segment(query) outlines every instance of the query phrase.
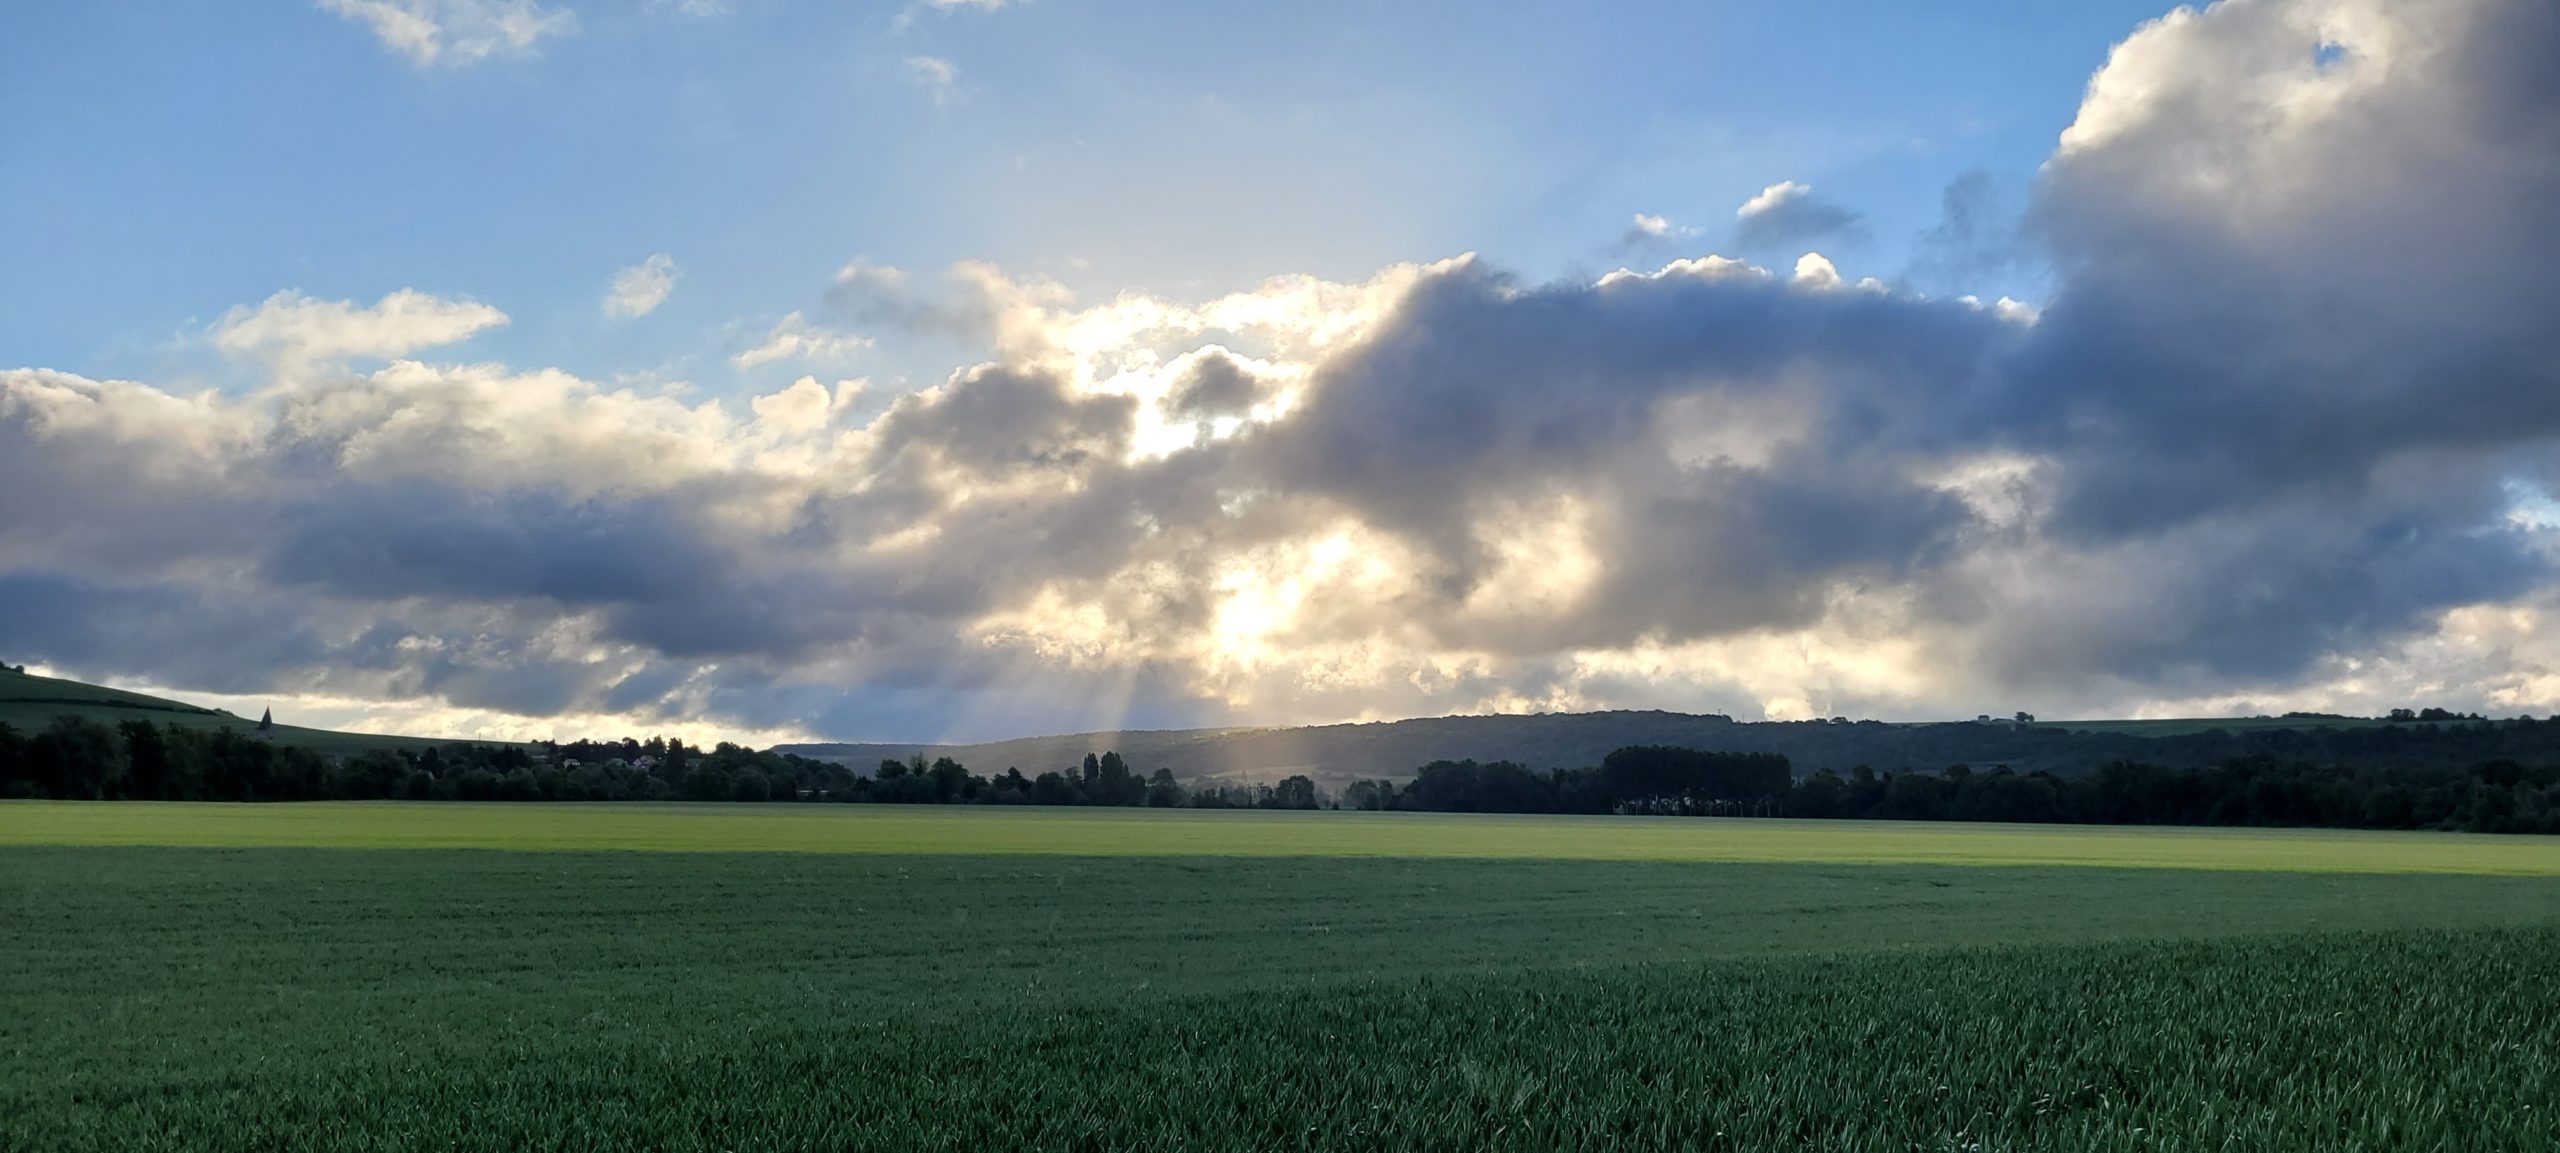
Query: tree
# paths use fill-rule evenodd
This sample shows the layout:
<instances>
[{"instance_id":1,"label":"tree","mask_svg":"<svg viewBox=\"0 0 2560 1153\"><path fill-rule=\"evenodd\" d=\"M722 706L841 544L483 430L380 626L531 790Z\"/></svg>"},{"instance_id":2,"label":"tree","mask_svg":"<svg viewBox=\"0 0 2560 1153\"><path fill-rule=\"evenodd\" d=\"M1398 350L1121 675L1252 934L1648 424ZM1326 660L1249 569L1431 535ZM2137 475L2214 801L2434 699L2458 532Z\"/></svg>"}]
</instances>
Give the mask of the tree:
<instances>
[{"instance_id":1,"label":"tree","mask_svg":"<svg viewBox=\"0 0 2560 1153\"><path fill-rule=\"evenodd\" d=\"M46 729L27 743L26 758L39 795L70 799L99 799L120 795L128 767L117 733L103 725L71 714L54 717Z\"/></svg>"},{"instance_id":2,"label":"tree","mask_svg":"<svg viewBox=\"0 0 2560 1153\"><path fill-rule=\"evenodd\" d=\"M731 784L715 766L707 763L697 763L687 771L683 779L683 794L685 799L695 801L714 801L728 799L731 794Z\"/></svg>"},{"instance_id":3,"label":"tree","mask_svg":"<svg viewBox=\"0 0 2560 1153\"><path fill-rule=\"evenodd\" d=\"M118 730L126 751L129 769L124 796L140 799L168 799L171 774L169 746L159 727L150 721L136 719L120 722Z\"/></svg>"},{"instance_id":4,"label":"tree","mask_svg":"<svg viewBox=\"0 0 2560 1153\"><path fill-rule=\"evenodd\" d=\"M24 740L13 727L5 723L0 723L0 798L16 798L38 795L26 761Z\"/></svg>"},{"instance_id":5,"label":"tree","mask_svg":"<svg viewBox=\"0 0 2560 1153\"><path fill-rule=\"evenodd\" d=\"M1159 767L1145 783L1145 802L1147 806L1161 808L1180 807L1185 801L1185 791L1168 769Z\"/></svg>"},{"instance_id":6,"label":"tree","mask_svg":"<svg viewBox=\"0 0 2560 1153\"><path fill-rule=\"evenodd\" d=\"M1284 809L1314 809L1319 807L1317 791L1312 780L1305 775L1291 775L1269 786L1262 807Z\"/></svg>"},{"instance_id":7,"label":"tree","mask_svg":"<svg viewBox=\"0 0 2560 1153\"><path fill-rule=\"evenodd\" d=\"M1103 753L1098 760L1095 773L1088 781L1086 788L1089 803L1120 806L1138 805L1146 801L1147 783L1132 773L1119 753L1112 751Z\"/></svg>"},{"instance_id":8,"label":"tree","mask_svg":"<svg viewBox=\"0 0 2560 1153\"><path fill-rule=\"evenodd\" d=\"M1361 811L1380 811L1393 807L1395 800L1395 786L1391 781L1360 778L1345 788L1341 798L1341 807Z\"/></svg>"},{"instance_id":9,"label":"tree","mask_svg":"<svg viewBox=\"0 0 2560 1153\"><path fill-rule=\"evenodd\" d=\"M1031 797L1033 803L1043 805L1069 805L1077 802L1078 796L1075 786L1063 775L1054 771L1040 773L1032 782Z\"/></svg>"}]
</instances>

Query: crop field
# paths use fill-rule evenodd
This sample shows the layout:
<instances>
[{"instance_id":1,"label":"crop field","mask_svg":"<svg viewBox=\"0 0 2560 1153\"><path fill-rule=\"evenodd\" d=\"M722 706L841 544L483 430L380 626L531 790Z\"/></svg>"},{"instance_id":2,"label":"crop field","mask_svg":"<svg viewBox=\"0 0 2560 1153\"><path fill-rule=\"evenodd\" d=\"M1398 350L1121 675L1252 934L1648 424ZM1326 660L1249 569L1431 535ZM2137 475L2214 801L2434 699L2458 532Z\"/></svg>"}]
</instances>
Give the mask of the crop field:
<instances>
[{"instance_id":1,"label":"crop field","mask_svg":"<svg viewBox=\"0 0 2560 1153\"><path fill-rule=\"evenodd\" d=\"M762 820L775 806L646 809L605 827L628 807L20 805L0 816L0 1149L1832 1149L1861 1150L2550 1149L2560 1131L2560 878L2529 852L2465 872L2460 847L2491 839L2257 834L2259 842L2164 831L2124 840L2184 867L2059 866L1977 843L1967 864L1892 858L2008 830L1929 826L1862 858L1834 860L1852 829L1766 823L1758 861L1644 859L1757 821L1620 822L1231 813L1140 814L1137 826L1091 814L878 810L807 825ZM2239 868L2266 844L2300 839L2284 869ZM556 840L695 851L514 851ZM1624 822L1616 859L1568 859ZM327 826L377 848L293 846ZM482 848L422 847L476 827Z\"/></svg>"},{"instance_id":2,"label":"crop field","mask_svg":"<svg viewBox=\"0 0 2560 1153\"><path fill-rule=\"evenodd\" d=\"M541 850L754 851L883 854L1033 854L1103 856L1380 857L1866 864L2052 865L2274 871L2560 875L2560 839L2424 832L1387 813L1046 808L976 806L581 804L352 802L278 805L0 801L0 845L123 845Z\"/></svg>"}]
</instances>

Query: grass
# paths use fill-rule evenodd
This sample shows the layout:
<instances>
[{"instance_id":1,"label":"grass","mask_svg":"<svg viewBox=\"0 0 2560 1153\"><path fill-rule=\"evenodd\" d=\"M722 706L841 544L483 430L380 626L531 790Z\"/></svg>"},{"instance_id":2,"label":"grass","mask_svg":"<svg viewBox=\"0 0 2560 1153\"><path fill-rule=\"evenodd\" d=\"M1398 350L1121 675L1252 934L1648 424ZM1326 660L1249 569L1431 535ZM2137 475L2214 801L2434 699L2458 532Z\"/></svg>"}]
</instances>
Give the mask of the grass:
<instances>
[{"instance_id":1,"label":"grass","mask_svg":"<svg viewBox=\"0 0 2560 1153\"><path fill-rule=\"evenodd\" d=\"M1609 817L1584 818L1443 814L817 805L465 804L390 802L265 805L116 802L0 802L0 845L282 846L536 850L752 851L889 854L1044 854L1121 856L1366 857L2064 866L2326 872L2560 875L2560 838L2412 832Z\"/></svg>"},{"instance_id":2,"label":"grass","mask_svg":"<svg viewBox=\"0 0 2560 1153\"><path fill-rule=\"evenodd\" d=\"M255 730L256 720L190 703L70 680L31 675L0 669L0 721L25 735L42 731L56 716L70 715L112 726L131 719L202 730L229 728L246 733ZM276 744L309 748L324 755L351 756L374 750L417 749L432 745L460 743L502 744L506 742L456 742L433 738L346 732L278 724L267 734Z\"/></svg>"},{"instance_id":3,"label":"grass","mask_svg":"<svg viewBox=\"0 0 2560 1153\"><path fill-rule=\"evenodd\" d=\"M1402 858L1267 858L0 847L0 1149L1519 1149L1814 1148L1847 1150L2542 1149L2560 1139L2560 883L2540 877Z\"/></svg>"}]
</instances>

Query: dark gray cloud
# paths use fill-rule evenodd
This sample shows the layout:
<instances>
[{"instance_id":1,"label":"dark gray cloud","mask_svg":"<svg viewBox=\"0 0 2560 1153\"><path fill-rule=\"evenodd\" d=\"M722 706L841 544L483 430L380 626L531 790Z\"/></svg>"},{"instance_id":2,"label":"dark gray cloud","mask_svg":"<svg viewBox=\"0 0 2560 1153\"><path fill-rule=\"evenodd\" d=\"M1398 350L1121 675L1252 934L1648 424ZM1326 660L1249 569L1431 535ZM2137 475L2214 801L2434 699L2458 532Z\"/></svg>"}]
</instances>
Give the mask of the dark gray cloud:
<instances>
[{"instance_id":1,"label":"dark gray cloud","mask_svg":"<svg viewBox=\"0 0 2560 1153\"><path fill-rule=\"evenodd\" d=\"M1222 351L1208 351L1203 353L1177 383L1165 402L1165 411L1174 418L1196 420L1241 416L1266 395L1267 388L1232 357Z\"/></svg>"}]
</instances>

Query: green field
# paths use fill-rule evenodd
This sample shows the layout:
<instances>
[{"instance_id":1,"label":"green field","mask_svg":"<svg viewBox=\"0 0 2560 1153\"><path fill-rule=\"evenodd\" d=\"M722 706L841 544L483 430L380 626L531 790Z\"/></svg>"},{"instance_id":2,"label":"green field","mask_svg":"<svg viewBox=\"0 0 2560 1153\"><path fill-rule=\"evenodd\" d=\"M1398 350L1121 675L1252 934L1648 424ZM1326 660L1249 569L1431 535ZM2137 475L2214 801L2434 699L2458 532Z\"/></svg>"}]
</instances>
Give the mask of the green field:
<instances>
[{"instance_id":1,"label":"green field","mask_svg":"<svg viewBox=\"0 0 2560 1153\"><path fill-rule=\"evenodd\" d=\"M0 668L0 724L7 724L24 735L42 731L57 716L76 716L110 726L132 720L197 729L231 728L245 733L255 730L257 720L189 703L70 680L30 675ZM276 744L308 748L327 756L351 756L374 750L414 749L445 743L504 744L500 742L450 742L437 739L316 729L278 723L267 734Z\"/></svg>"},{"instance_id":2,"label":"green field","mask_svg":"<svg viewBox=\"0 0 2560 1153\"><path fill-rule=\"evenodd\" d=\"M2423 832L1389 813L841 805L513 804L365 802L277 805L0 801L0 844L553 850L748 851L891 854L1055 854L1109 856L1320 856L1731 862L2092 866L2333 872L2560 875L2560 839Z\"/></svg>"},{"instance_id":3,"label":"green field","mask_svg":"<svg viewBox=\"0 0 2560 1153\"><path fill-rule=\"evenodd\" d=\"M1885 830L1809 823L743 807L18 804L0 814L0 1149L1835 1149L1858 1150L2550 1149L2560 1140L2560 872L2533 838L1927 827ZM2105 847L2065 856L2179 868L2038 864L2075 836Z\"/></svg>"}]
</instances>

